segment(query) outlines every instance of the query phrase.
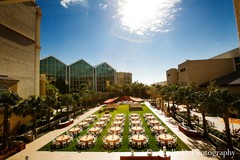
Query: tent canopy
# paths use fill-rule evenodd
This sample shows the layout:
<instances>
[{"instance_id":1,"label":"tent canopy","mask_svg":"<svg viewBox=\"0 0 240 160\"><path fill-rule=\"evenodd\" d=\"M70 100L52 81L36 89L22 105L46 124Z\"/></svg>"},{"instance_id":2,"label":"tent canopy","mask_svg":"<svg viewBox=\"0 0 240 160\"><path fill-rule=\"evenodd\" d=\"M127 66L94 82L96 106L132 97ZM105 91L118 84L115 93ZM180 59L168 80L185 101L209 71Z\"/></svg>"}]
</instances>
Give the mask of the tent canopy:
<instances>
[{"instance_id":1,"label":"tent canopy","mask_svg":"<svg viewBox=\"0 0 240 160\"><path fill-rule=\"evenodd\" d=\"M131 97L130 95L130 99L136 102L142 102L143 100L141 98Z\"/></svg>"},{"instance_id":2,"label":"tent canopy","mask_svg":"<svg viewBox=\"0 0 240 160\"><path fill-rule=\"evenodd\" d=\"M114 101L118 99L118 97L114 97L116 98L114 98L109 99L103 102L106 104L113 103Z\"/></svg>"}]
</instances>

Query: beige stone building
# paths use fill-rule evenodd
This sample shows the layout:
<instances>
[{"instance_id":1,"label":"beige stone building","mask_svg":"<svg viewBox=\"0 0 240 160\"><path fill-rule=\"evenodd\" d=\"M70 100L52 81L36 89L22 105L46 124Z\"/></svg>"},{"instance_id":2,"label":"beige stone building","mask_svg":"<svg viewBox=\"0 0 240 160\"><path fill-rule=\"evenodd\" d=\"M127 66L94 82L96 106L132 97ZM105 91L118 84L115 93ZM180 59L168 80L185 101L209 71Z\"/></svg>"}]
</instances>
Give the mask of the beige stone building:
<instances>
[{"instance_id":1,"label":"beige stone building","mask_svg":"<svg viewBox=\"0 0 240 160\"><path fill-rule=\"evenodd\" d=\"M35 0L16 0L14 1L0 1L0 65L0 91L8 90L9 89L18 93L21 97L25 98L31 95L39 95L39 82L40 42L40 32L41 10L36 4Z\"/></svg>"},{"instance_id":2,"label":"beige stone building","mask_svg":"<svg viewBox=\"0 0 240 160\"><path fill-rule=\"evenodd\" d=\"M170 85L178 84L181 85L186 85L190 86L192 85L198 87L203 84L217 79L232 73L237 72L240 70L239 63L240 63L239 58L239 49L237 48L235 49L218 55L209 59L203 60L188 60L178 65L178 68L173 68L166 71L167 80L167 84Z\"/></svg>"},{"instance_id":3,"label":"beige stone building","mask_svg":"<svg viewBox=\"0 0 240 160\"><path fill-rule=\"evenodd\" d=\"M117 77L117 84L120 85L128 84L132 84L132 73L126 72L118 72L116 73Z\"/></svg>"},{"instance_id":4,"label":"beige stone building","mask_svg":"<svg viewBox=\"0 0 240 160\"><path fill-rule=\"evenodd\" d=\"M6 90L10 90L18 93L21 98L26 98L30 95L39 95L39 74L40 52L40 32L41 10L36 4L35 0L13 0L9 1L5 0L6 1L0 1L0 68L0 93ZM10 133L17 130L22 124L25 124L31 120L30 115L25 118L20 117L13 114L10 118ZM3 114L0 114L0 135L2 135L3 126L2 123L3 118Z\"/></svg>"},{"instance_id":5,"label":"beige stone building","mask_svg":"<svg viewBox=\"0 0 240 160\"><path fill-rule=\"evenodd\" d=\"M178 84L178 70L176 68L172 68L166 71L167 80L167 84L170 85L174 85Z\"/></svg>"}]
</instances>

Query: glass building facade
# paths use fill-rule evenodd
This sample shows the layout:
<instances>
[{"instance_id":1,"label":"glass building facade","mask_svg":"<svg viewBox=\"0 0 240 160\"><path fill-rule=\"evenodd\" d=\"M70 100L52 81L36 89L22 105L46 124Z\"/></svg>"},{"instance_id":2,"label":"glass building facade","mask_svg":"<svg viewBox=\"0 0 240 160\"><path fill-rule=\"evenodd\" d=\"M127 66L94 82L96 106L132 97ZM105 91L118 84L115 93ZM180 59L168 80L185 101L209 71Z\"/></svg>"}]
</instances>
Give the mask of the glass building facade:
<instances>
[{"instance_id":1,"label":"glass building facade","mask_svg":"<svg viewBox=\"0 0 240 160\"><path fill-rule=\"evenodd\" d=\"M63 79L69 87L69 92L79 92L81 85L81 84L85 84L90 88L88 89L93 90L101 92L106 92L109 85L113 85L116 84L116 73L115 69L105 62L98 65L94 67L82 59L74 63L67 66L67 65L52 56L45 58L40 61L40 74L45 74L47 79L50 81L55 81L58 79Z\"/></svg>"},{"instance_id":2,"label":"glass building facade","mask_svg":"<svg viewBox=\"0 0 240 160\"><path fill-rule=\"evenodd\" d=\"M94 68L89 64L85 61L84 60L80 60L68 66L68 77L70 92L78 92L81 84L87 84L90 90L94 90Z\"/></svg>"},{"instance_id":3,"label":"glass building facade","mask_svg":"<svg viewBox=\"0 0 240 160\"><path fill-rule=\"evenodd\" d=\"M111 66L104 62L105 63L98 64L100 65L95 66L95 86L97 91L106 92L109 85L113 85L116 84L116 71Z\"/></svg>"},{"instance_id":4,"label":"glass building facade","mask_svg":"<svg viewBox=\"0 0 240 160\"><path fill-rule=\"evenodd\" d=\"M40 61L40 74L46 74L46 78L55 81L58 79L63 79L61 80L67 81L67 65L52 56L45 58L41 60Z\"/></svg>"}]
</instances>

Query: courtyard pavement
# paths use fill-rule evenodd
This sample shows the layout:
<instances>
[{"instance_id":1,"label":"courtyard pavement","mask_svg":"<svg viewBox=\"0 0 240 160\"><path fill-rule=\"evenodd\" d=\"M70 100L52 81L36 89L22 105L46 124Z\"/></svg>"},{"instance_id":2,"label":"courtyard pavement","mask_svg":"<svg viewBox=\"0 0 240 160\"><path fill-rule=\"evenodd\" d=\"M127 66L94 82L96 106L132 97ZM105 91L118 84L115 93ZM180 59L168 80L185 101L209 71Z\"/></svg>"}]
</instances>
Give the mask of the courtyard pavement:
<instances>
[{"instance_id":1,"label":"courtyard pavement","mask_svg":"<svg viewBox=\"0 0 240 160\"><path fill-rule=\"evenodd\" d=\"M52 152L48 151L37 151L44 145L53 140L56 136L60 135L64 132L71 128L85 118L97 111L101 107L97 107L90 110L84 114L77 117L74 121L74 123L65 128L59 129L54 130L40 137L34 141L26 145L26 148L20 152L8 158L8 160L24 160L28 154L30 158L32 160L76 160L82 159L93 160L120 160L120 156L130 156L130 152L109 152L111 153L105 152L64 152L56 151ZM193 139L186 136L178 130L177 123L170 117L165 117L160 111L152 107L148 102L144 102L174 133L185 143L193 150L191 151L179 151L167 152L167 155L171 155L171 160L203 160L216 159L216 153L213 146L207 142L200 139ZM135 152L134 154L135 156L142 155L148 156L146 152ZM153 156L155 155L159 155L163 156L163 152L161 150L157 152L153 152Z\"/></svg>"}]
</instances>

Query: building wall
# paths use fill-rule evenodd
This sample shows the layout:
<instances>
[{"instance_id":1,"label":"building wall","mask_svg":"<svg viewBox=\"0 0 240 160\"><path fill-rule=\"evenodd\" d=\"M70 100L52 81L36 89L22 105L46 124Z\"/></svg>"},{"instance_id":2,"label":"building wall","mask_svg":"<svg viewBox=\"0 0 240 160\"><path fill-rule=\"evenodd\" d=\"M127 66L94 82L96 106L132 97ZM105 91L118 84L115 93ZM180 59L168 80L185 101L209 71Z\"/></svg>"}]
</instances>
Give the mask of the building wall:
<instances>
[{"instance_id":1,"label":"building wall","mask_svg":"<svg viewBox=\"0 0 240 160\"><path fill-rule=\"evenodd\" d=\"M172 68L166 71L167 83L169 85L177 85L178 83L178 70L176 68Z\"/></svg>"},{"instance_id":2,"label":"building wall","mask_svg":"<svg viewBox=\"0 0 240 160\"><path fill-rule=\"evenodd\" d=\"M116 73L117 77L117 84L119 85L132 84L132 73L126 72L118 72Z\"/></svg>"},{"instance_id":3,"label":"building wall","mask_svg":"<svg viewBox=\"0 0 240 160\"><path fill-rule=\"evenodd\" d=\"M36 8L35 3L31 2L24 3L20 3L6 4L0 5L0 65L0 74L8 76L17 80L19 80L17 89L18 93L21 97L25 98L32 94L38 95L40 90L36 91L36 86L39 86L39 74L36 74L35 70L37 59L39 62L39 58L36 54L36 42L35 38L36 20Z\"/></svg>"},{"instance_id":4,"label":"building wall","mask_svg":"<svg viewBox=\"0 0 240 160\"><path fill-rule=\"evenodd\" d=\"M197 88L201 84L212 80L228 74L235 71L234 60L235 59L230 58L228 59L219 59L199 60L193 60L191 61L189 60L183 63L178 66L179 74L179 84L182 85L195 85Z\"/></svg>"}]
</instances>

